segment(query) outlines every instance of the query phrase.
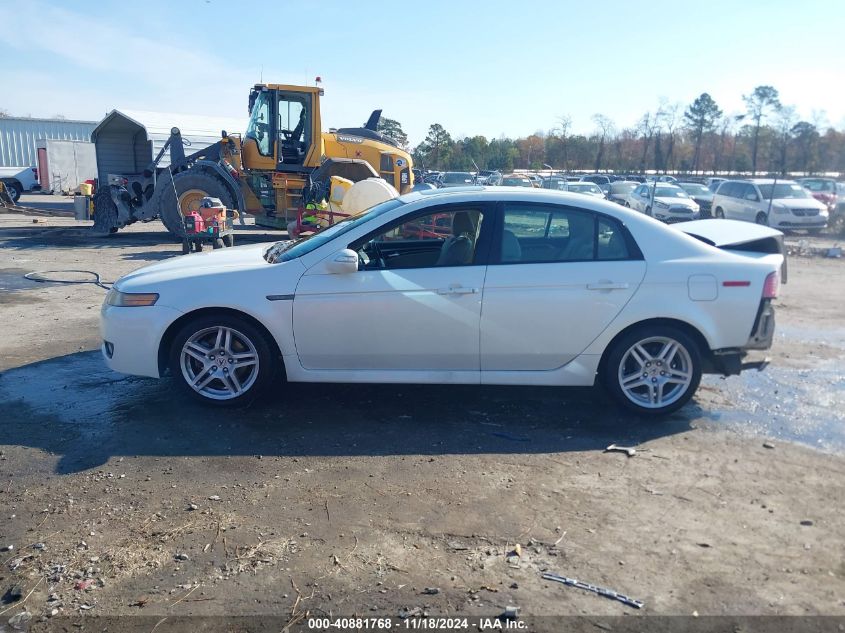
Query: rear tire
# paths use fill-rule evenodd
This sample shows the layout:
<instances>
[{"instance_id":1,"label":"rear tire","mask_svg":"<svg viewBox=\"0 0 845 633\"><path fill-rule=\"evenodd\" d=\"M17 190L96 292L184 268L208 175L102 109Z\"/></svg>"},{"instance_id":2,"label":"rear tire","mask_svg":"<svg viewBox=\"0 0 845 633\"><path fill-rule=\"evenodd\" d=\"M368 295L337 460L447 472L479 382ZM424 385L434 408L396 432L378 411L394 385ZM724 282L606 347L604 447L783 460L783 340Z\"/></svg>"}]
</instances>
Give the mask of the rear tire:
<instances>
[{"instance_id":1,"label":"rear tire","mask_svg":"<svg viewBox=\"0 0 845 633\"><path fill-rule=\"evenodd\" d=\"M222 239L220 238L215 238L213 242L213 249L215 250L224 248L224 243Z\"/></svg>"},{"instance_id":2,"label":"rear tire","mask_svg":"<svg viewBox=\"0 0 845 633\"><path fill-rule=\"evenodd\" d=\"M181 389L197 400L215 406L239 406L251 402L269 387L277 373L277 363L272 345L261 330L242 318L223 314L198 317L184 326L176 335L169 351L169 365L173 378Z\"/></svg>"},{"instance_id":3,"label":"rear tire","mask_svg":"<svg viewBox=\"0 0 845 633\"><path fill-rule=\"evenodd\" d=\"M224 243L226 247L230 248L234 246L234 235L235 234L231 233L222 238Z\"/></svg>"},{"instance_id":4,"label":"rear tire","mask_svg":"<svg viewBox=\"0 0 845 633\"><path fill-rule=\"evenodd\" d=\"M203 170L191 170L174 175L172 184L169 180L169 173L160 177L169 182L162 182L156 195L155 206L162 221L169 232L180 238L185 236L184 223L184 216L178 204L177 195L182 196L191 191L201 192L205 196L219 198L223 204L228 210L234 206L232 197L228 189L221 180Z\"/></svg>"},{"instance_id":5,"label":"rear tire","mask_svg":"<svg viewBox=\"0 0 845 633\"><path fill-rule=\"evenodd\" d=\"M603 366L602 377L603 383L617 402L625 408L644 416L655 417L673 412L685 405L696 391L700 382L702 369L701 352L696 342L681 329L668 325L644 325L629 332L617 340L609 350Z\"/></svg>"}]
</instances>

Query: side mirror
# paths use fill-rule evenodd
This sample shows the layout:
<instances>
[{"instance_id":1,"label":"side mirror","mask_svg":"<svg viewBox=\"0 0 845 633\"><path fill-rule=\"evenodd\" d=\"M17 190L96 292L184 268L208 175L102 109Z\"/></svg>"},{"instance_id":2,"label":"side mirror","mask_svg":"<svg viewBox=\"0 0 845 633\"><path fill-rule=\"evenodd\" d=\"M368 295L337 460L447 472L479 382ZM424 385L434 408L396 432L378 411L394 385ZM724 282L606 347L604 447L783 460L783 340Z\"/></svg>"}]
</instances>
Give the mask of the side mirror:
<instances>
[{"instance_id":1,"label":"side mirror","mask_svg":"<svg viewBox=\"0 0 845 633\"><path fill-rule=\"evenodd\" d=\"M327 263L327 267L328 271L334 274L345 274L357 272L359 260L358 255L355 251L347 248L343 249L332 255Z\"/></svg>"}]
</instances>

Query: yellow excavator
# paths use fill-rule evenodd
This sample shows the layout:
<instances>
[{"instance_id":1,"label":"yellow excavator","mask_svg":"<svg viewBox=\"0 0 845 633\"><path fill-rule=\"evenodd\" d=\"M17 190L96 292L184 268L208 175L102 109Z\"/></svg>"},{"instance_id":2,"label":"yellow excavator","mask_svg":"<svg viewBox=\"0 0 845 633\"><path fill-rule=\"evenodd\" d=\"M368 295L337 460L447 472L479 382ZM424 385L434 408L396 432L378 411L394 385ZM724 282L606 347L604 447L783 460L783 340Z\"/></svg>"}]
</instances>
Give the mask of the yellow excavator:
<instances>
[{"instance_id":1,"label":"yellow excavator","mask_svg":"<svg viewBox=\"0 0 845 633\"><path fill-rule=\"evenodd\" d=\"M141 174L108 174L108 183L101 183L94 200L95 232L108 234L136 221L146 221L159 217L175 237L181 238L185 235L184 217L198 210L204 197L218 198L228 210L255 215L256 224L285 229L310 204L324 204L329 195L333 175L355 182L371 178L381 178L402 194L414 186L411 155L377 130L381 110L374 111L364 126L322 132L320 101L323 88L276 84L257 84L251 89L249 97L249 123L243 136L222 132L221 141L187 156L179 129L173 127L170 137L153 161ZM168 167L158 167L162 157L169 148L171 161Z\"/></svg>"}]
</instances>

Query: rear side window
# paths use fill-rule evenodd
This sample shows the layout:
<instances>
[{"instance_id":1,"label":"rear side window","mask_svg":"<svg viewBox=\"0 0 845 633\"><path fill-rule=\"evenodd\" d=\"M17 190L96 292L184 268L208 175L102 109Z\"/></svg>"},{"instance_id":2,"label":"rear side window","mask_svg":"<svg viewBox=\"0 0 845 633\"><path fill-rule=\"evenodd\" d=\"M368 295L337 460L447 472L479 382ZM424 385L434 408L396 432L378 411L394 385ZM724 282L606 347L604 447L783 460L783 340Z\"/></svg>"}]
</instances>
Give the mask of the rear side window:
<instances>
[{"instance_id":1,"label":"rear side window","mask_svg":"<svg viewBox=\"0 0 845 633\"><path fill-rule=\"evenodd\" d=\"M724 182L718 187L717 194L732 197L736 197L737 188L739 185L739 183L731 182Z\"/></svg>"},{"instance_id":2,"label":"rear side window","mask_svg":"<svg viewBox=\"0 0 845 633\"><path fill-rule=\"evenodd\" d=\"M585 211L571 208L521 204L506 205L500 245L500 263L543 263L560 262L624 260L631 257L624 229L616 220Z\"/></svg>"}]
</instances>

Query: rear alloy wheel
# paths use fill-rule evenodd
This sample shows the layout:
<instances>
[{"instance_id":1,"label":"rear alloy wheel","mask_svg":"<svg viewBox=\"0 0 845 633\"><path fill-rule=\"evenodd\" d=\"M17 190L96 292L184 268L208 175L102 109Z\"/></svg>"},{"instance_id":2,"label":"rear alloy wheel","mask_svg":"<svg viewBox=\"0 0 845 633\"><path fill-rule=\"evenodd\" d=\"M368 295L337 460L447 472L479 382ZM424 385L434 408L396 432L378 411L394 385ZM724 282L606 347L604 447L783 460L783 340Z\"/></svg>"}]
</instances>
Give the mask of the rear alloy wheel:
<instances>
[{"instance_id":1,"label":"rear alloy wheel","mask_svg":"<svg viewBox=\"0 0 845 633\"><path fill-rule=\"evenodd\" d=\"M274 376L274 360L270 344L263 333L250 323L240 318L226 315L212 316L200 318L184 327L176 336L170 349L170 368L174 378L184 390L201 401L220 406L243 404L252 400L266 388Z\"/></svg>"},{"instance_id":2,"label":"rear alloy wheel","mask_svg":"<svg viewBox=\"0 0 845 633\"><path fill-rule=\"evenodd\" d=\"M718 219L725 219L725 215L724 212L721 208L717 208L715 211L715 217Z\"/></svg>"},{"instance_id":3,"label":"rear alloy wheel","mask_svg":"<svg viewBox=\"0 0 845 633\"><path fill-rule=\"evenodd\" d=\"M655 325L636 329L622 337L610 351L604 370L604 381L616 400L623 406L638 413L653 416L663 415L679 409L692 397L698 387L701 377L701 361L700 352L695 342L681 330L670 326L659 326Z\"/></svg>"},{"instance_id":4,"label":"rear alloy wheel","mask_svg":"<svg viewBox=\"0 0 845 633\"><path fill-rule=\"evenodd\" d=\"M761 212L759 213L758 213L755 219L756 224L764 226L768 226L768 217L765 213Z\"/></svg>"}]
</instances>

